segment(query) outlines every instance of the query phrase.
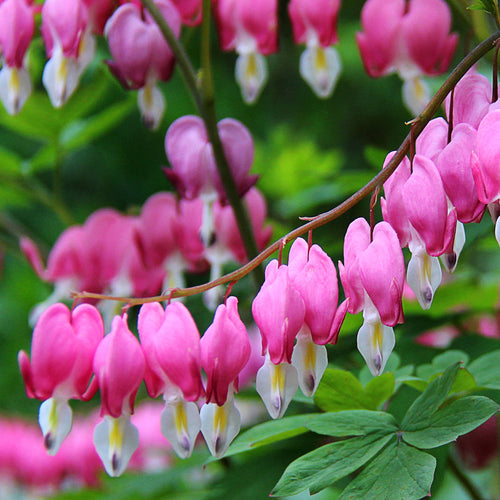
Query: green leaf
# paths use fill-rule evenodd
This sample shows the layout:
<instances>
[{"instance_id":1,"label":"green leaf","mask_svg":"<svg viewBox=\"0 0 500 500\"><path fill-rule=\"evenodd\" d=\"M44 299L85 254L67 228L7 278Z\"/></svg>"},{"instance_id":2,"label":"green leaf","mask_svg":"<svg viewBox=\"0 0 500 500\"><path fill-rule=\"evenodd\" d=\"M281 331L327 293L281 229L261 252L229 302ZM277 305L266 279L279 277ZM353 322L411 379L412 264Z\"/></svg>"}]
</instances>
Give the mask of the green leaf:
<instances>
[{"instance_id":1,"label":"green leaf","mask_svg":"<svg viewBox=\"0 0 500 500\"><path fill-rule=\"evenodd\" d=\"M338 498L338 500L357 500L361 499L380 500L417 500L430 495L430 490L436 465L435 457L411 447L401 442L395 443L393 442L384 449L379 456L370 463L347 487Z\"/></svg>"},{"instance_id":2,"label":"green leaf","mask_svg":"<svg viewBox=\"0 0 500 500\"><path fill-rule=\"evenodd\" d=\"M22 158L14 152L1 146L0 147L0 171L2 175L18 175L21 171Z\"/></svg>"},{"instance_id":3,"label":"green leaf","mask_svg":"<svg viewBox=\"0 0 500 500\"><path fill-rule=\"evenodd\" d=\"M316 433L338 437L353 436L361 436L376 432L380 434L388 434L398 432L398 426L393 416L389 413L364 410L352 410L333 413L327 413L316 416L306 423L306 427L310 430Z\"/></svg>"},{"instance_id":4,"label":"green leaf","mask_svg":"<svg viewBox=\"0 0 500 500\"><path fill-rule=\"evenodd\" d=\"M391 397L395 388L395 382L394 373L388 372L374 378L366 385L365 392L372 403L372 409L376 409L384 402Z\"/></svg>"},{"instance_id":5,"label":"green leaf","mask_svg":"<svg viewBox=\"0 0 500 500\"><path fill-rule=\"evenodd\" d=\"M395 381L393 373L386 373L373 379L367 384L366 390L354 375L347 371L336 369L327 369L323 377L314 397L314 401L318 407L325 411L332 412L355 409L363 409L376 410L386 400L391 396L394 390Z\"/></svg>"},{"instance_id":6,"label":"green leaf","mask_svg":"<svg viewBox=\"0 0 500 500\"><path fill-rule=\"evenodd\" d=\"M423 429L428 426L432 415L445 400L456 378L460 365L457 363L448 368L443 374L430 383L422 395L418 397L408 410L402 423L403 430L410 431Z\"/></svg>"},{"instance_id":7,"label":"green leaf","mask_svg":"<svg viewBox=\"0 0 500 500\"><path fill-rule=\"evenodd\" d=\"M318 492L364 465L392 439L393 435L382 435L374 433L367 436L356 437L349 439L325 445L297 459L289 465L272 492L270 496L286 496L296 494L308 489L312 495Z\"/></svg>"},{"instance_id":8,"label":"green leaf","mask_svg":"<svg viewBox=\"0 0 500 500\"><path fill-rule=\"evenodd\" d=\"M495 15L496 10L496 6L494 0L475 0L475 3L471 4L468 8L470 10L482 10L487 12L493 15Z\"/></svg>"},{"instance_id":9,"label":"green leaf","mask_svg":"<svg viewBox=\"0 0 500 500\"><path fill-rule=\"evenodd\" d=\"M459 436L467 433L479 426L498 411L498 406L495 402L488 398L480 396L470 396L455 401L433 415L428 428L412 432L403 432L402 437L409 444L419 448L434 448L448 443L455 440Z\"/></svg>"},{"instance_id":10,"label":"green leaf","mask_svg":"<svg viewBox=\"0 0 500 500\"><path fill-rule=\"evenodd\" d=\"M306 427L306 423L319 414L307 414L305 415L299 415L266 422L251 428L236 438L229 448L224 456L226 457L237 454L269 444L302 434L309 431Z\"/></svg>"},{"instance_id":11,"label":"green leaf","mask_svg":"<svg viewBox=\"0 0 500 500\"><path fill-rule=\"evenodd\" d=\"M473 361L468 367L469 371L474 377L478 385L485 388L500 390L500 371L498 368L500 365L500 350L497 350L482 356Z\"/></svg>"}]
</instances>

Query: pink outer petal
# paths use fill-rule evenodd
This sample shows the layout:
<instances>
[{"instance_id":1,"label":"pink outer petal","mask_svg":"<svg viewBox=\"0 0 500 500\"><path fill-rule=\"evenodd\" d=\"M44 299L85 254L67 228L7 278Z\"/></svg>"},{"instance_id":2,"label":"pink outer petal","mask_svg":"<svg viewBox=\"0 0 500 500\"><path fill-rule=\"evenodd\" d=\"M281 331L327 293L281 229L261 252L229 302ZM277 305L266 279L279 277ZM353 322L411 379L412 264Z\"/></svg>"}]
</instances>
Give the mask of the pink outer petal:
<instances>
[{"instance_id":1,"label":"pink outer petal","mask_svg":"<svg viewBox=\"0 0 500 500\"><path fill-rule=\"evenodd\" d=\"M306 241L299 237L292 245L289 256L289 275L293 285L300 294L304 302L305 308L305 322L311 331L313 343L323 345L328 343L331 336L331 328L338 304L338 287L336 270L332 260L318 245L314 245L309 249Z\"/></svg>"},{"instance_id":2,"label":"pink outer petal","mask_svg":"<svg viewBox=\"0 0 500 500\"><path fill-rule=\"evenodd\" d=\"M73 226L66 229L60 236L56 242L49 255L47 261L47 269L45 275L46 280L52 282L65 278L80 277L87 271L84 261L84 231L82 227L78 226Z\"/></svg>"},{"instance_id":3,"label":"pink outer petal","mask_svg":"<svg viewBox=\"0 0 500 500\"><path fill-rule=\"evenodd\" d=\"M194 26L200 24L202 16L202 0L172 0L181 14L183 23L189 26Z\"/></svg>"},{"instance_id":4,"label":"pink outer petal","mask_svg":"<svg viewBox=\"0 0 500 500\"><path fill-rule=\"evenodd\" d=\"M159 396L165 389L165 379L163 371L159 365L154 347L154 339L163 322L164 316L164 310L160 303L146 303L141 307L138 318L138 329L140 340L146 363L144 379L148 393L153 399Z\"/></svg>"},{"instance_id":5,"label":"pink outer petal","mask_svg":"<svg viewBox=\"0 0 500 500\"><path fill-rule=\"evenodd\" d=\"M417 154L422 155L430 159L434 162L436 162L439 155L446 146L448 142L448 123L443 118L439 117L432 120L427 124L422 132L416 140L416 147L415 149Z\"/></svg>"},{"instance_id":6,"label":"pink outer petal","mask_svg":"<svg viewBox=\"0 0 500 500\"><path fill-rule=\"evenodd\" d=\"M228 163L234 180L240 196L243 196L251 186L248 180L248 174L253 162L254 154L254 145L252 137L247 128L240 122L230 118L222 119L218 124L218 128L221 140ZM212 155L211 157L213 181L219 192L220 198L225 198L225 193Z\"/></svg>"},{"instance_id":7,"label":"pink outer petal","mask_svg":"<svg viewBox=\"0 0 500 500\"><path fill-rule=\"evenodd\" d=\"M160 192L150 197L144 204L142 208L140 217L137 221L136 228L136 238L143 262L148 267L161 266L165 260L177 247L177 240L175 232L175 222L178 217L177 205L177 201L174 194L169 192Z\"/></svg>"},{"instance_id":8,"label":"pink outer petal","mask_svg":"<svg viewBox=\"0 0 500 500\"><path fill-rule=\"evenodd\" d=\"M59 303L51 306L45 310L36 324L33 334L31 354L31 369L26 353L20 353L19 362L28 392L40 399L47 399L56 393L67 398L71 397L80 399L87 388L92 372L92 361L96 348L104 333L102 319L96 308L87 304L80 305L72 312L63 304Z\"/></svg>"},{"instance_id":9,"label":"pink outer petal","mask_svg":"<svg viewBox=\"0 0 500 500\"><path fill-rule=\"evenodd\" d=\"M291 0L288 6L289 13L292 25L295 43L306 43L310 32L314 32L318 38L319 42L322 47L327 47L334 44L338 41L336 25L337 25L337 17L340 6L340 0L317 0L313 2L309 0Z\"/></svg>"},{"instance_id":10,"label":"pink outer petal","mask_svg":"<svg viewBox=\"0 0 500 500\"><path fill-rule=\"evenodd\" d=\"M498 167L500 163L500 110L495 110L488 113L482 121L478 129L476 148L475 154L472 155L472 165L473 173L477 188L478 196L481 202L485 203L491 203L500 199L500 170Z\"/></svg>"},{"instance_id":11,"label":"pink outer petal","mask_svg":"<svg viewBox=\"0 0 500 500\"><path fill-rule=\"evenodd\" d=\"M127 4L119 7L108 21L105 30L113 60L113 66L118 75L123 80L132 82L132 87L139 88L145 85L149 77L166 81L171 77L174 65L174 57L172 52L162 36L158 27L148 15L143 20L140 8L133 4ZM180 16L174 5L167 0L160 0L157 4L172 30L177 37L180 32Z\"/></svg>"},{"instance_id":12,"label":"pink outer petal","mask_svg":"<svg viewBox=\"0 0 500 500\"><path fill-rule=\"evenodd\" d=\"M114 0L83 0L88 9L89 17L94 32L102 36L104 30L104 26L111 15L114 9Z\"/></svg>"},{"instance_id":13,"label":"pink outer petal","mask_svg":"<svg viewBox=\"0 0 500 500\"><path fill-rule=\"evenodd\" d=\"M82 0L45 0L42 9L42 21L41 30L46 47L48 57L52 56L53 47L57 42L61 44L64 56L76 59L79 54L81 40L87 28L88 22L88 14L87 9Z\"/></svg>"},{"instance_id":14,"label":"pink outer petal","mask_svg":"<svg viewBox=\"0 0 500 500\"><path fill-rule=\"evenodd\" d=\"M487 113L491 102L492 88L489 79L482 75L471 70L458 82L455 88L453 102L453 126L466 122L476 129L477 129L481 121ZM448 95L444 103L447 116L449 117L450 95Z\"/></svg>"},{"instance_id":15,"label":"pink outer petal","mask_svg":"<svg viewBox=\"0 0 500 500\"><path fill-rule=\"evenodd\" d=\"M458 220L464 223L468 223L480 219L485 209L485 205L479 201L471 167L471 154L476 142L476 132L473 127L465 123L461 123L453 129L452 139L440 155L437 164L436 164L442 179L445 190L451 202L456 209Z\"/></svg>"},{"instance_id":16,"label":"pink outer petal","mask_svg":"<svg viewBox=\"0 0 500 500\"><path fill-rule=\"evenodd\" d=\"M276 365L285 362L290 363L295 339L304 322L305 308L303 300L300 294L293 286L288 274L288 267L284 265L277 267L277 261L271 261L266 268L266 280L252 303L252 311L255 321L261 332L263 345L263 352L268 351L272 362Z\"/></svg>"},{"instance_id":17,"label":"pink outer petal","mask_svg":"<svg viewBox=\"0 0 500 500\"><path fill-rule=\"evenodd\" d=\"M214 6L215 12L222 50L226 51L235 49L241 37L249 36L256 41L258 50L261 54L266 55L276 52L278 45L277 31L278 25L277 16L278 4L277 0L214 0Z\"/></svg>"},{"instance_id":18,"label":"pink outer petal","mask_svg":"<svg viewBox=\"0 0 500 500\"><path fill-rule=\"evenodd\" d=\"M432 256L439 256L446 252L453 243L456 223L456 211L452 210L448 216L447 199L439 173L434 163L427 158L416 154L413 164L413 173L403 188L403 195L405 202L405 206L410 222L425 243L427 253Z\"/></svg>"},{"instance_id":19,"label":"pink outer petal","mask_svg":"<svg viewBox=\"0 0 500 500\"><path fill-rule=\"evenodd\" d=\"M407 247L410 236L410 224L406 213L402 191L404 185L410 177L410 163L406 156L395 171L384 184L385 199L381 200L382 213L385 220L393 227L397 234L402 248ZM384 169L396 153L392 152L387 157L384 163Z\"/></svg>"},{"instance_id":20,"label":"pink outer petal","mask_svg":"<svg viewBox=\"0 0 500 500\"><path fill-rule=\"evenodd\" d=\"M24 57L32 39L35 25L33 9L23 0L5 0L0 6L0 48L7 66L21 68L23 64Z\"/></svg>"},{"instance_id":21,"label":"pink outer petal","mask_svg":"<svg viewBox=\"0 0 500 500\"><path fill-rule=\"evenodd\" d=\"M145 372L145 360L142 350L138 341L127 327L127 314L122 317L116 316L113 321L111 331L100 343L96 351L93 362L93 369L99 384L101 395L101 416L108 415L118 419L123 413L132 413L135 396Z\"/></svg>"},{"instance_id":22,"label":"pink outer petal","mask_svg":"<svg viewBox=\"0 0 500 500\"><path fill-rule=\"evenodd\" d=\"M458 35L449 33L451 25L451 14L448 6L444 0L410 0L409 5L409 13L403 18L402 29L403 37L410 57L420 68L425 75L435 75L440 74L447 70L458 42Z\"/></svg>"},{"instance_id":23,"label":"pink outer petal","mask_svg":"<svg viewBox=\"0 0 500 500\"><path fill-rule=\"evenodd\" d=\"M379 77L393 70L394 59L396 55L397 43L400 27L405 10L406 3L405 0L368 0L363 7L361 14L361 20L363 32L356 34L356 39L361 55L366 72L372 77Z\"/></svg>"},{"instance_id":24,"label":"pink outer petal","mask_svg":"<svg viewBox=\"0 0 500 500\"><path fill-rule=\"evenodd\" d=\"M167 156L174 172L178 178L181 195L189 199L196 198L204 189L211 187L211 168L208 163L211 156L211 149L203 122L198 116L183 116L172 123L167 132L165 139L165 147Z\"/></svg>"},{"instance_id":25,"label":"pink outer petal","mask_svg":"<svg viewBox=\"0 0 500 500\"><path fill-rule=\"evenodd\" d=\"M31 239L27 237L22 237L19 242L21 251L32 267L38 276L43 280L45 279L45 270L39 250L35 243Z\"/></svg>"},{"instance_id":26,"label":"pink outer petal","mask_svg":"<svg viewBox=\"0 0 500 500\"><path fill-rule=\"evenodd\" d=\"M229 387L233 382L237 390L238 376L247 363L250 357L251 349L246 329L239 316L237 306L238 302L235 297L229 297L224 305L220 305L216 311L213 323L207 330L200 341L202 366L207 374L207 403L215 403L219 406L224 405L228 396Z\"/></svg>"},{"instance_id":27,"label":"pink outer petal","mask_svg":"<svg viewBox=\"0 0 500 500\"><path fill-rule=\"evenodd\" d=\"M344 264L339 262L339 271L346 298L349 298L348 310L351 314L355 314L361 311L364 305L364 290L359 273L359 256L363 253L370 243L370 227L364 218L358 218L349 225L344 241Z\"/></svg>"},{"instance_id":28,"label":"pink outer petal","mask_svg":"<svg viewBox=\"0 0 500 500\"><path fill-rule=\"evenodd\" d=\"M181 302L173 302L166 307L163 321L153 340L154 349L158 365L170 382L181 389L186 401L197 401L203 392L201 377L200 336L196 325L188 309Z\"/></svg>"},{"instance_id":29,"label":"pink outer petal","mask_svg":"<svg viewBox=\"0 0 500 500\"><path fill-rule=\"evenodd\" d=\"M380 222L375 227L373 234L373 240L359 258L360 274L362 284L379 313L382 323L392 327L402 320L402 294L404 285L405 273L404 259L397 236L393 228L386 222Z\"/></svg>"}]
</instances>

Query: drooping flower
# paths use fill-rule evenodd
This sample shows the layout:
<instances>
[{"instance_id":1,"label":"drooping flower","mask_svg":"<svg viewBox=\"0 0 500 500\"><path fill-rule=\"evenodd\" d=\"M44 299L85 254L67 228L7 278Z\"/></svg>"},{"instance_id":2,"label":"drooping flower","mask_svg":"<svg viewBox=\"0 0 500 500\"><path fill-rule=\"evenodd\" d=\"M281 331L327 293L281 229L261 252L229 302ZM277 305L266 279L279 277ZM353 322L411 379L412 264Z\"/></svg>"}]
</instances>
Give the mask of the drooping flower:
<instances>
[{"instance_id":1,"label":"drooping flower","mask_svg":"<svg viewBox=\"0 0 500 500\"><path fill-rule=\"evenodd\" d=\"M346 296L350 301L347 309L354 314L362 310L364 322L358 333L358 348L373 375L378 375L383 372L387 360L395 344L393 326L403 321L402 298L405 271L403 257L398 238L393 228L386 222L381 222L376 225L373 232L373 239L370 238L370 227L364 218L358 218L349 225L344 242L344 264L339 262L340 275Z\"/></svg>"},{"instance_id":2,"label":"drooping flower","mask_svg":"<svg viewBox=\"0 0 500 500\"><path fill-rule=\"evenodd\" d=\"M113 60L108 62L108 66L121 83L128 89L139 89L138 96L138 103L143 121L148 128L155 129L159 126L166 104L162 93L157 85L157 81L166 81L171 78L175 63L175 58L170 48L164 39L158 26L148 12L139 5L128 3L120 6L106 23L105 32ZM154 0L176 37L180 35L181 21L179 12L170 0Z\"/></svg>"},{"instance_id":3,"label":"drooping flower","mask_svg":"<svg viewBox=\"0 0 500 500\"><path fill-rule=\"evenodd\" d=\"M49 60L46 65L43 74L43 82L53 106L59 108L66 102L76 89L81 75L93 58L95 50L95 41L91 33L91 26L89 22L88 10L83 0L45 0L42 9L42 21L41 30Z\"/></svg>"},{"instance_id":4,"label":"drooping flower","mask_svg":"<svg viewBox=\"0 0 500 500\"><path fill-rule=\"evenodd\" d=\"M201 425L198 408L195 403L204 392L201 377L200 335L191 314L182 303L173 302L164 309L157 303L146 304L142 307L139 315L138 328L142 346L146 361L146 385L151 398L162 394L165 401L165 408L161 417L162 432L180 457L185 458L191 455Z\"/></svg>"},{"instance_id":5,"label":"drooping flower","mask_svg":"<svg viewBox=\"0 0 500 500\"><path fill-rule=\"evenodd\" d=\"M207 330L200 341L202 365L207 375L206 404L200 409L201 430L210 451L214 456L219 457L223 455L231 442L238 433L241 425L241 419L240 414L234 403L233 393L238 391L238 376L249 360L251 350L246 329L239 316L236 297L228 297L226 303L219 306L216 311L213 323Z\"/></svg>"},{"instance_id":6,"label":"drooping flower","mask_svg":"<svg viewBox=\"0 0 500 500\"><path fill-rule=\"evenodd\" d=\"M294 348L292 356L292 363L297 369L299 376L299 384L303 392L307 397L313 395L328 364L327 354L325 344L330 343L336 343L341 326L347 311L348 300L338 306L338 291L337 274L332 260L317 244L310 247L304 239L298 237L293 244L290 251L288 266L289 274L292 284L302 297L305 307L304 323L297 337L297 343Z\"/></svg>"},{"instance_id":7,"label":"drooping flower","mask_svg":"<svg viewBox=\"0 0 500 500\"><path fill-rule=\"evenodd\" d=\"M332 93L341 70L341 63L337 51L331 46L337 42L336 26L338 11L340 7L340 0L318 0L314 2L307 0L291 0L288 6L289 13L292 23L295 44L306 44L306 50L302 53L300 61L300 74L320 98L328 98Z\"/></svg>"},{"instance_id":8,"label":"drooping flower","mask_svg":"<svg viewBox=\"0 0 500 500\"><path fill-rule=\"evenodd\" d=\"M139 342L130 331L127 325L127 314L122 317L116 316L113 321L110 333L105 336L98 345L93 362L93 368L98 384L101 396L101 417L105 417L96 427L94 433L94 444L97 452L108 474L113 477L120 476L125 470L132 455L139 445L139 438L137 429L130 421L130 416L133 412L134 402L137 391L145 372L145 359Z\"/></svg>"},{"instance_id":9,"label":"drooping flower","mask_svg":"<svg viewBox=\"0 0 500 500\"><path fill-rule=\"evenodd\" d=\"M18 360L28 396L42 400L39 416L39 421L44 437L45 446L50 454L55 454L71 429L72 413L68 403L68 399L91 399L97 388L94 383L88 388L92 373L92 364L95 351L104 334L103 323L100 314L94 306L83 304L71 311L64 304L58 303L51 306L41 315L34 329L31 350L31 363L25 351L20 351Z\"/></svg>"},{"instance_id":10,"label":"drooping flower","mask_svg":"<svg viewBox=\"0 0 500 500\"><path fill-rule=\"evenodd\" d=\"M238 54L235 71L236 79L241 88L243 99L248 103L252 103L257 100L267 79L267 65L264 57L277 51L278 45L278 39L277 35L278 23L277 15L278 7L278 0L214 0L214 6L221 47L224 51L235 50Z\"/></svg>"},{"instance_id":11,"label":"drooping flower","mask_svg":"<svg viewBox=\"0 0 500 500\"><path fill-rule=\"evenodd\" d=\"M304 323L305 313L305 305L300 293L293 287L288 271L288 266L284 265L278 266L277 260L272 260L266 268L265 281L252 304L252 311L254 319L262 335L263 352L266 356L264 364L257 373L256 388L272 418L281 418L285 412L298 387L298 376L297 369L291 364L295 340Z\"/></svg>"},{"instance_id":12,"label":"drooping flower","mask_svg":"<svg viewBox=\"0 0 500 500\"><path fill-rule=\"evenodd\" d=\"M3 66L0 72L0 98L7 112L12 115L19 113L32 91L31 79L26 68L26 53L33 37L35 24L33 8L24 0L6 0L0 4L0 52L2 56Z\"/></svg>"}]
</instances>

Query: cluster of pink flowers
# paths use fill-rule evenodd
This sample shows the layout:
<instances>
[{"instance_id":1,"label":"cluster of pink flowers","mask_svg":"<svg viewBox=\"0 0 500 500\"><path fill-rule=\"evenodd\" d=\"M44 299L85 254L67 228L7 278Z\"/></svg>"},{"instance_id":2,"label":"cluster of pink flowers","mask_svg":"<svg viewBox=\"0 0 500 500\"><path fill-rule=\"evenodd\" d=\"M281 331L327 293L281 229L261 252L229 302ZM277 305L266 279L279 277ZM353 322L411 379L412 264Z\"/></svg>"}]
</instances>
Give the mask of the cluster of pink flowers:
<instances>
[{"instance_id":1,"label":"cluster of pink flowers","mask_svg":"<svg viewBox=\"0 0 500 500\"><path fill-rule=\"evenodd\" d=\"M54 107L61 107L77 89L81 75L94 58L97 35L106 37L111 57L106 64L125 88L138 90L138 104L145 125L153 129L159 126L166 106L165 99L157 83L172 78L176 58L157 25L139 0L45 0L41 6L31 0L1 0L0 5L0 50L4 64L0 74L0 98L9 114L16 114L21 110L32 90L26 55L36 29L35 14L41 11L40 31L45 45L48 60L43 73L43 83ZM450 35L450 12L444 0L368 0L363 8L361 20L364 32L358 34L358 45L369 76L378 76L397 71L405 81L404 94L407 105L418 113L428 101L428 92L420 76L440 74L447 69L457 41L456 35ZM237 51L235 75L245 101L250 104L256 101L267 79L266 56L278 51L278 0L212 0L222 51ZM295 43L307 46L300 59L300 74L318 96L324 98L331 96L341 70L341 62L334 45L338 42L337 27L340 0L290 0L288 7ZM179 38L183 25L196 27L201 21L202 0L154 0L174 35Z\"/></svg>"},{"instance_id":2,"label":"cluster of pink flowers","mask_svg":"<svg viewBox=\"0 0 500 500\"><path fill-rule=\"evenodd\" d=\"M177 187L182 198L178 199L173 193L164 192L156 193L147 200L138 216L124 215L112 209L101 209L91 215L82 226L71 226L62 233L48 257L46 268L34 243L27 238L21 239L21 248L36 271L42 279L55 285L53 294L33 310L30 322L34 324L42 311L51 303L70 298L71 291L83 291L121 296L143 297L158 294L163 290L184 287L184 271L197 272L205 271L210 267L212 280L220 277L224 264L230 261L245 263L247 258L232 209L227 203L203 123L197 116L186 116L174 122L167 132L165 144L171 168L166 170L167 175ZM265 226L266 206L264 198L253 185L257 177L248 174L252 164L254 147L251 135L241 123L232 119L224 119L219 125L222 142L231 170L248 211L258 247L263 249L271 237L271 227ZM220 299L220 288L206 292L205 300L214 310ZM112 303L106 301L101 304L107 326L116 311Z\"/></svg>"}]
</instances>

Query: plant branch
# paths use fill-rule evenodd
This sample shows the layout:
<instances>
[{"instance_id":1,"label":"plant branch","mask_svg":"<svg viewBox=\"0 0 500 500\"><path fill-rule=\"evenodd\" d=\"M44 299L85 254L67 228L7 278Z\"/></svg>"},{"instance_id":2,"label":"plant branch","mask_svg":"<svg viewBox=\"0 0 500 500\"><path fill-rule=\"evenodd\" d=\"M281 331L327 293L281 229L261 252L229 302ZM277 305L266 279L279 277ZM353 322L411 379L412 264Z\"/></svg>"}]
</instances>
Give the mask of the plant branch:
<instances>
[{"instance_id":1,"label":"plant branch","mask_svg":"<svg viewBox=\"0 0 500 500\"><path fill-rule=\"evenodd\" d=\"M376 187L382 187L383 184L397 168L409 151L411 139L416 139L438 110L448 94L465 74L478 60L495 47L495 43L500 39L500 30L476 47L463 59L449 76L421 114L409 123L412 127L412 131L408 134L391 160L384 169L375 176L363 187L342 203L331 210L317 216L300 226L272 244L245 265L237 270L209 283L188 288L171 290L167 294L154 297L140 298L113 297L105 295L84 292L72 294L76 298L90 298L100 300L108 299L125 302L131 305L137 305L149 302L165 301L170 298L190 296L206 291L214 287L233 281L238 281L255 269L267 258L280 249L283 245L308 232L336 219L358 203L372 192Z\"/></svg>"},{"instance_id":2,"label":"plant branch","mask_svg":"<svg viewBox=\"0 0 500 500\"><path fill-rule=\"evenodd\" d=\"M165 39L175 55L188 87L189 91L193 98L206 128L209 140L212 145L215 161L227 198L233 210L239 230L248 258L251 259L258 255L258 250L253 231L247 211L241 200L228 164L219 135L216 116L213 83L210 59L210 12L211 4L210 0L203 0L202 29L202 66L201 81L197 77L195 71L182 45L177 39L153 0L140 0L159 27Z\"/></svg>"}]
</instances>

